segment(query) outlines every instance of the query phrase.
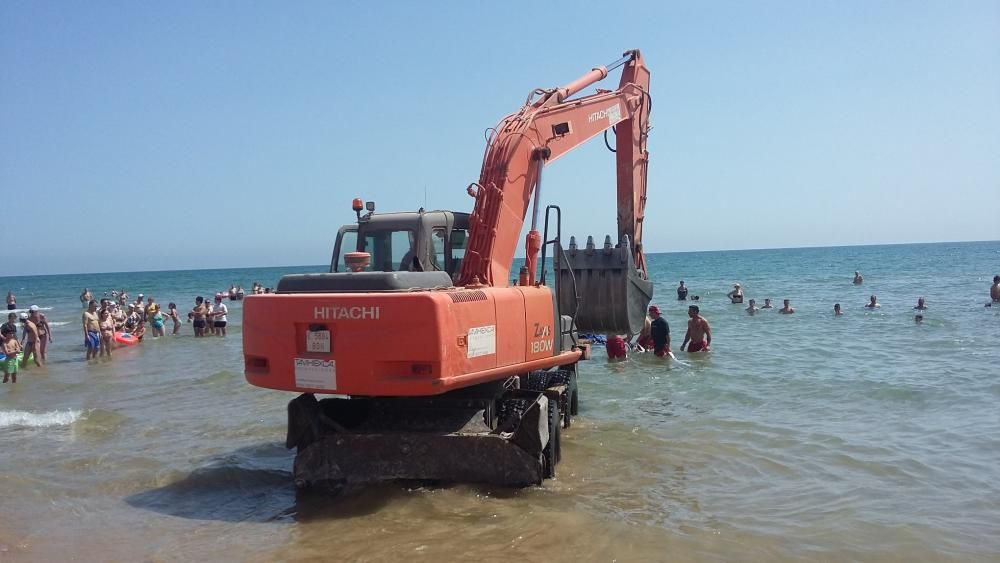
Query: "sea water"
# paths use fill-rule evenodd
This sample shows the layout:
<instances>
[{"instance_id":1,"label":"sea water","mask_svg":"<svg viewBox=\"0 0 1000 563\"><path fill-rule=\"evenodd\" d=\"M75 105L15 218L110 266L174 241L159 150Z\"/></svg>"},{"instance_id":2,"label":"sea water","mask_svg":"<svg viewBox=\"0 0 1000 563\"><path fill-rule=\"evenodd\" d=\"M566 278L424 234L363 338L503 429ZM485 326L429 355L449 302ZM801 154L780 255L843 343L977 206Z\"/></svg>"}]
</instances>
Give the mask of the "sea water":
<instances>
[{"instance_id":1,"label":"sea water","mask_svg":"<svg viewBox=\"0 0 1000 563\"><path fill-rule=\"evenodd\" d=\"M881 560L998 559L1000 550L1000 308L984 308L992 276L1000 273L1000 242L657 254L648 257L658 303L670 325L677 362L641 355L609 365L600 349L581 369L581 414L563 436L563 459L556 479L524 490L468 485L381 484L336 499L296 495L291 478L292 453L283 448L287 394L248 386L241 375L241 303L229 302L229 337L195 339L188 323L178 336L167 336L115 351L112 361L84 362L78 294L88 286L96 296L118 287L190 310L194 297L257 281L272 287L283 273L318 271L319 267L100 274L0 278L0 290L13 289L22 308L35 303L46 309L54 334L48 366L21 371L17 384L0 387L0 559L33 561L74 560L495 560L501 559L610 561L848 559ZM675 301L675 287L683 278L713 328L711 354L680 354L688 302ZM751 316L724 296L737 281L748 299L770 297L777 308ZM912 308L922 295L929 307L919 325ZM776 313L786 297L797 311L793 316ZM862 307L874 293L883 307L873 312ZM866 278L861 286L851 284L855 269ZM842 318L831 314L836 301L845 309Z\"/></svg>"}]
</instances>

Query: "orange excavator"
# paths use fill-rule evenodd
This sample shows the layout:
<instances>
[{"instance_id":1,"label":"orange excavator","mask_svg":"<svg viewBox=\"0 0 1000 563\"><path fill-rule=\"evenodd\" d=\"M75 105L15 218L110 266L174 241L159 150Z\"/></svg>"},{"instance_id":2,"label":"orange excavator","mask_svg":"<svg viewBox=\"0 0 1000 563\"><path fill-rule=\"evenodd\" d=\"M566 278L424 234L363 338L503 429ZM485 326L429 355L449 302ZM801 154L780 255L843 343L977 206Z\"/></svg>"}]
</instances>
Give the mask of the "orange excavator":
<instances>
[{"instance_id":1,"label":"orange excavator","mask_svg":"<svg viewBox=\"0 0 1000 563\"><path fill-rule=\"evenodd\" d=\"M650 101L649 72L636 49L560 88L533 91L524 106L491 129L479 180L466 190L476 199L472 214L448 211L376 213L374 202L353 201L357 222L339 229L329 273L283 276L274 293L245 298L243 339L246 381L255 386L302 393L288 404L287 448L298 448L293 473L297 486L338 489L346 485L389 479L424 479L526 486L554 476L560 456L560 429L567 427L578 410L577 362L589 358L589 346L577 332L639 333L652 292L641 242L646 190ZM540 233L542 168L602 132L617 161L618 241L608 236L599 248L590 237L582 249L572 237L567 250L562 245L560 207L547 205ZM531 206L531 227L525 241L525 260L515 280L509 280L518 239ZM619 87L573 99L575 94L623 67ZM615 133L615 148L608 143L608 130Z\"/></svg>"}]
</instances>

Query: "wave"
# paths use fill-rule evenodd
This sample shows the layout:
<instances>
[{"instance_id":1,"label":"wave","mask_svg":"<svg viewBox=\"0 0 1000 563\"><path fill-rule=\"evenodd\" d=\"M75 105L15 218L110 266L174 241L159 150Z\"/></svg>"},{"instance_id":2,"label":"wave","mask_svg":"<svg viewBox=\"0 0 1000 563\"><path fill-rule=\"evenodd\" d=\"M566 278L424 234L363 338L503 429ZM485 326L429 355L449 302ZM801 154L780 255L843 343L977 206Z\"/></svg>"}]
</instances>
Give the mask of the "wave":
<instances>
[{"instance_id":1,"label":"wave","mask_svg":"<svg viewBox=\"0 0 1000 563\"><path fill-rule=\"evenodd\" d=\"M69 324L73 321L49 321L48 325L53 326L64 326Z\"/></svg>"},{"instance_id":2,"label":"wave","mask_svg":"<svg viewBox=\"0 0 1000 563\"><path fill-rule=\"evenodd\" d=\"M19 427L41 428L45 427L70 425L80 419L83 411L77 410L54 411L39 413L33 413L25 411L12 410L14 411L0 411L0 428Z\"/></svg>"},{"instance_id":3,"label":"wave","mask_svg":"<svg viewBox=\"0 0 1000 563\"><path fill-rule=\"evenodd\" d=\"M1 312L10 313L14 313L29 312L29 308L16 308L16 309L0 311ZM49 311L53 309L53 307L39 307L39 310L44 311Z\"/></svg>"}]
</instances>

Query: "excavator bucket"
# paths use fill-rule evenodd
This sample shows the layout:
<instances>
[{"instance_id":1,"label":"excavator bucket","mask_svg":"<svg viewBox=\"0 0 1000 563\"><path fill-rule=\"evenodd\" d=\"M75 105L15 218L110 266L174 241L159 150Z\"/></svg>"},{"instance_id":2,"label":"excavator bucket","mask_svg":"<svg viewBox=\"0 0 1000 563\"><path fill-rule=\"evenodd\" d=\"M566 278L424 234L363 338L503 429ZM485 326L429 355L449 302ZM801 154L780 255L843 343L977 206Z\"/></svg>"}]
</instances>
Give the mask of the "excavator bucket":
<instances>
[{"instance_id":1,"label":"excavator bucket","mask_svg":"<svg viewBox=\"0 0 1000 563\"><path fill-rule=\"evenodd\" d=\"M558 281L559 304L561 313L573 316L578 331L594 333L638 334L643 327L647 308L652 298L653 285L635 265L629 242L626 237L618 246L612 246L609 235L600 249L595 247L593 237L589 237L585 248L581 250L577 248L575 237L571 237L569 250L558 252L561 258L555 261L555 270Z\"/></svg>"}]
</instances>

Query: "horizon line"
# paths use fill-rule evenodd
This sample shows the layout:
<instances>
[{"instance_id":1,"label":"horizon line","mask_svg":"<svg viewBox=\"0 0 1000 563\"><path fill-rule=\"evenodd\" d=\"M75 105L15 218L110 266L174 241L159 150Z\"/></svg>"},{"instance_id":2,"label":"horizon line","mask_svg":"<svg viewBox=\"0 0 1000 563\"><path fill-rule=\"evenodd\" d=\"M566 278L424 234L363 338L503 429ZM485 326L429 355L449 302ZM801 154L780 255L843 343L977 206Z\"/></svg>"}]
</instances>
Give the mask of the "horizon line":
<instances>
[{"instance_id":1,"label":"horizon line","mask_svg":"<svg viewBox=\"0 0 1000 563\"><path fill-rule=\"evenodd\" d=\"M880 246L896 246L942 244L1000 243L1000 240L950 240L942 241L848 244L790 246L782 247L733 248L721 249L679 250L648 252L647 256L666 254L682 254L720 252L744 252L774 250L820 249ZM6 276L0 276L0 280L28 277L36 277L82 275L101 275L199 271L205 272L227 270L285 268L301 268L315 266L325 266L325 264L304 264L302 265L284 265L268 266L264 265L248 266L235 266L216 268L182 268L124 271L107 272L95 271L47 273L43 274L21 274ZM514 260L523 260L524 256L515 255Z\"/></svg>"}]
</instances>

